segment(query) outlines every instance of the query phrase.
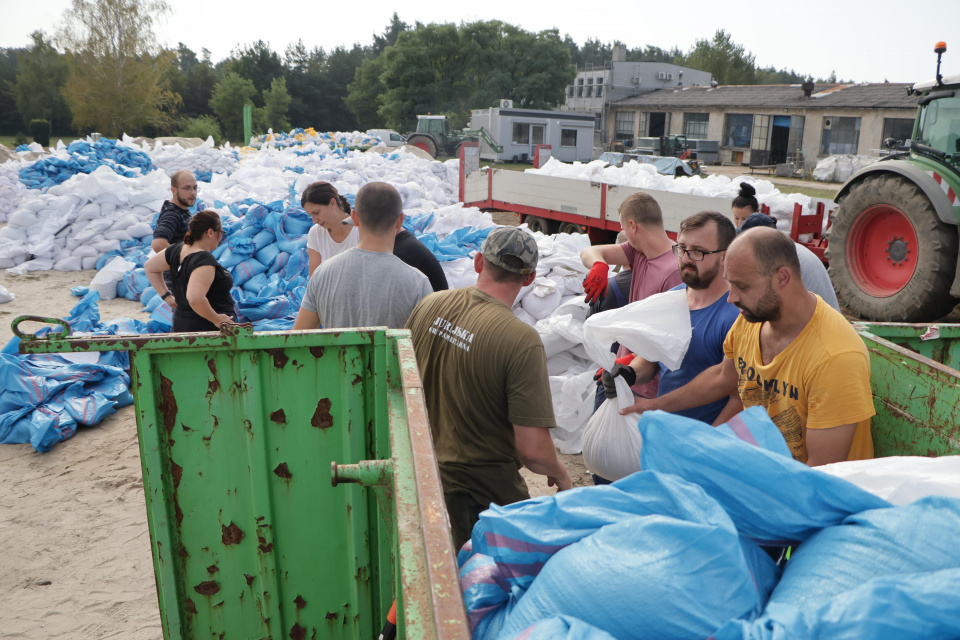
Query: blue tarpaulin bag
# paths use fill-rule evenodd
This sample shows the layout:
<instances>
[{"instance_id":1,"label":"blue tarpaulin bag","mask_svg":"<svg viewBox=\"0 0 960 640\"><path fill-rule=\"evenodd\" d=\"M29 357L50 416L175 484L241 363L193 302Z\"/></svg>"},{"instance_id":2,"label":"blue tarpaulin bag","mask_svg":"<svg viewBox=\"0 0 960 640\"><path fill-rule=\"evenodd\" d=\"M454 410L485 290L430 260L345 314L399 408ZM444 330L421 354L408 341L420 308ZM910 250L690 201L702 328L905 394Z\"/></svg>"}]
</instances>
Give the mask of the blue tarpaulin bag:
<instances>
[{"instance_id":1,"label":"blue tarpaulin bag","mask_svg":"<svg viewBox=\"0 0 960 640\"><path fill-rule=\"evenodd\" d=\"M675 474L698 485L725 509L742 535L764 544L785 544L804 540L822 528L838 524L848 516L869 509L888 507L889 503L843 480L806 466L791 457L781 434L762 407L752 407L734 417L727 425L715 429L699 421L658 411L643 413L638 426L645 442L640 455L641 469Z\"/></svg>"}]
</instances>

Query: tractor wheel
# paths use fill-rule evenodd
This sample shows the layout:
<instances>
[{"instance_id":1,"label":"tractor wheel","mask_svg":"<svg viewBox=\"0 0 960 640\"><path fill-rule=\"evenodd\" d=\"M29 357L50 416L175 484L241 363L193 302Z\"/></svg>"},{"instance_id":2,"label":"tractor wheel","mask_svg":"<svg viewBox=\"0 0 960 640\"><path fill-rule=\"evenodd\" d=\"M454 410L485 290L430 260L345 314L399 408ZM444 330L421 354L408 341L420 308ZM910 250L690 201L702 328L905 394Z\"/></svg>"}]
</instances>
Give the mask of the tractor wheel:
<instances>
[{"instance_id":1,"label":"tractor wheel","mask_svg":"<svg viewBox=\"0 0 960 640\"><path fill-rule=\"evenodd\" d=\"M580 225L570 222L562 222L559 226L558 233L575 234L582 234L586 232L584 227Z\"/></svg>"},{"instance_id":2,"label":"tractor wheel","mask_svg":"<svg viewBox=\"0 0 960 640\"><path fill-rule=\"evenodd\" d=\"M870 175L854 185L841 200L828 236L829 242L826 254L830 264L829 273L841 303L859 316L876 321L926 322L935 320L949 313L958 302L948 294L954 276L958 252L958 228L943 223L923 191L913 182L897 174Z\"/></svg>"},{"instance_id":3,"label":"tractor wheel","mask_svg":"<svg viewBox=\"0 0 960 640\"><path fill-rule=\"evenodd\" d=\"M406 144L416 147L428 153L431 157L436 158L438 153L437 145L434 139L429 136L421 134L414 134L407 137L407 140Z\"/></svg>"},{"instance_id":4,"label":"tractor wheel","mask_svg":"<svg viewBox=\"0 0 960 640\"><path fill-rule=\"evenodd\" d=\"M557 221L551 220L541 217L529 215L525 215L523 221L527 224L530 231L534 233L538 231L547 235L555 234L558 225Z\"/></svg>"}]
</instances>

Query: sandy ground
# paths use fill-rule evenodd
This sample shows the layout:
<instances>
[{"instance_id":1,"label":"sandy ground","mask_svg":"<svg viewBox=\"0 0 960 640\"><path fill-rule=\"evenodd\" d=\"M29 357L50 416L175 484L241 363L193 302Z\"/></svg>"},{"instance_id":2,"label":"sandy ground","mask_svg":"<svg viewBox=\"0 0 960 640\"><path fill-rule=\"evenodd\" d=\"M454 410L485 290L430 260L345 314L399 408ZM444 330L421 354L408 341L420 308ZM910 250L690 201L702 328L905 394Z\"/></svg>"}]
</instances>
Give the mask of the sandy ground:
<instances>
[{"instance_id":1,"label":"sandy ground","mask_svg":"<svg viewBox=\"0 0 960 640\"><path fill-rule=\"evenodd\" d=\"M29 444L0 446L0 595L0 638L158 640L162 635L151 557L134 409L129 405L93 428L81 428L73 438L44 453L36 453ZM22 314L63 318L78 300L69 294L71 287L88 284L96 272L36 272L23 276L11 276L0 270L0 284L19 297L0 306L0 343L12 338L11 321ZM145 318L140 304L123 299L99 302L102 319L121 317ZM576 486L591 483L580 456L561 456ZM533 496L552 493L544 477L525 473ZM40 325L23 325L24 330L35 331Z\"/></svg>"}]
</instances>

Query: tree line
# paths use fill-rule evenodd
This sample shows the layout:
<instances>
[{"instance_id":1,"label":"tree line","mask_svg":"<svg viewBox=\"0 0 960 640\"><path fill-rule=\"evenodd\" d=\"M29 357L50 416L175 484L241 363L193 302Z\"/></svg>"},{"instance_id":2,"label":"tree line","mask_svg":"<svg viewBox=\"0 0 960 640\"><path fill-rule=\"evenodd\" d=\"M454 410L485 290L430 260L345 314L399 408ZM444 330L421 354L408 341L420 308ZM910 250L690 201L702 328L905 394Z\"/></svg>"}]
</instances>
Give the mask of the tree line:
<instances>
[{"instance_id":1,"label":"tree line","mask_svg":"<svg viewBox=\"0 0 960 640\"><path fill-rule=\"evenodd\" d=\"M589 38L582 46L553 29L534 33L498 20L456 24L407 24L395 13L382 33L373 34L370 44L308 49L302 40L288 46L281 56L263 41L237 46L226 59L215 62L206 48L197 53L182 43L173 49L160 47L151 29L155 20L170 9L162 0L74 0L56 34L33 33L28 48L0 48L0 134L28 131L33 120L46 120L54 136L96 131L106 135L182 135L241 141L243 105L252 104L254 131L314 127L319 130L348 130L387 127L406 132L415 125L417 113L446 114L457 128L466 124L471 109L496 106L500 98L512 99L518 108L551 109L563 103L566 89L580 68L603 65L611 59L614 44ZM627 61L668 62L711 72L720 84L800 83L809 78L793 71L757 67L753 55L721 29L710 39L698 40L688 52L645 46L626 50Z\"/></svg>"}]
</instances>

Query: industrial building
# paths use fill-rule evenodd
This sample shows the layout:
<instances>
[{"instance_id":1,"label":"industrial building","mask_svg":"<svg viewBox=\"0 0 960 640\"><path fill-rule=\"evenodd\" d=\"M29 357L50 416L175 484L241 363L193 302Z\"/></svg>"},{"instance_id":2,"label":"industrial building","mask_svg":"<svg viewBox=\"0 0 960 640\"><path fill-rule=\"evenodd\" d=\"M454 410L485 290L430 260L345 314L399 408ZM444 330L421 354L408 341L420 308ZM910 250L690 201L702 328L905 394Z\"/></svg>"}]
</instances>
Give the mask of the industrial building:
<instances>
[{"instance_id":1,"label":"industrial building","mask_svg":"<svg viewBox=\"0 0 960 640\"><path fill-rule=\"evenodd\" d=\"M480 157L484 160L503 162L532 162L537 145L551 145L551 156L565 162L581 161L586 163L592 159L595 118L591 115L566 112L526 109L513 109L511 100L502 100L501 108L479 109L471 111L470 130L485 129L502 149L499 153L484 141L480 141Z\"/></svg>"}]
</instances>

